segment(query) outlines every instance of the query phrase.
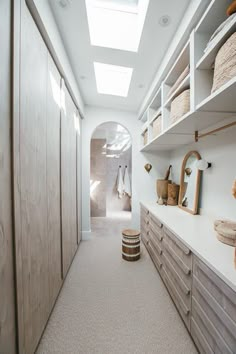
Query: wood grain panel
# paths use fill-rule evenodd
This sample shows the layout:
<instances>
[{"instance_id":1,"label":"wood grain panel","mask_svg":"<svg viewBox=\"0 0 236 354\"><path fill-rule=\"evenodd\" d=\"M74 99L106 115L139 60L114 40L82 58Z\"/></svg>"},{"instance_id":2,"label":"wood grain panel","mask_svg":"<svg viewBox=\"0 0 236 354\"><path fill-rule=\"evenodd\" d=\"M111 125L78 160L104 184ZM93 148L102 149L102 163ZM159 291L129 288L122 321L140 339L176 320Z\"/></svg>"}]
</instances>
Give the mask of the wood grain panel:
<instances>
[{"instance_id":1,"label":"wood grain panel","mask_svg":"<svg viewBox=\"0 0 236 354\"><path fill-rule=\"evenodd\" d=\"M47 91L47 219L47 233L49 245L48 253L49 265L48 273L49 277L49 286L50 308L52 308L62 284L61 242L61 227L60 216L61 212L60 207L60 93L61 77L54 63L49 54L48 55Z\"/></svg>"},{"instance_id":2,"label":"wood grain panel","mask_svg":"<svg viewBox=\"0 0 236 354\"><path fill-rule=\"evenodd\" d=\"M50 308L49 281L48 270L49 266L48 261L48 257L49 243L47 235L47 111L46 107L47 99L46 95L48 66L47 57L47 50L35 24L26 6L24 1L21 1L21 63L20 70L21 74L20 87L20 186L21 208L21 246L22 268L23 292L23 303L17 305L23 307L24 325L24 344L23 353L33 353L37 345L49 315Z\"/></svg>"},{"instance_id":3,"label":"wood grain panel","mask_svg":"<svg viewBox=\"0 0 236 354\"><path fill-rule=\"evenodd\" d=\"M13 241L12 218L12 214L11 171L11 111L10 107L11 103L11 76L10 72L11 68L11 9L12 3L8 0L2 0L0 3L0 51L1 55L0 76L0 85L1 89L0 100L0 353L9 354L13 354L16 352L15 321L14 286L13 263Z\"/></svg>"},{"instance_id":4,"label":"wood grain panel","mask_svg":"<svg viewBox=\"0 0 236 354\"><path fill-rule=\"evenodd\" d=\"M81 132L80 125L81 123L78 111L77 114L77 118L78 122L76 141L76 153L77 167L76 165L77 171L77 243L79 244L81 240L82 236L81 213L81 134L80 136Z\"/></svg>"},{"instance_id":5,"label":"wood grain panel","mask_svg":"<svg viewBox=\"0 0 236 354\"><path fill-rule=\"evenodd\" d=\"M74 123L74 116L76 113L76 109L67 89L63 83L62 92L62 99L64 102L64 108L61 113L61 188L62 226L62 242L63 264L63 276L65 276L69 268L77 248L77 201L76 190L77 192L76 181L76 133Z\"/></svg>"}]
</instances>

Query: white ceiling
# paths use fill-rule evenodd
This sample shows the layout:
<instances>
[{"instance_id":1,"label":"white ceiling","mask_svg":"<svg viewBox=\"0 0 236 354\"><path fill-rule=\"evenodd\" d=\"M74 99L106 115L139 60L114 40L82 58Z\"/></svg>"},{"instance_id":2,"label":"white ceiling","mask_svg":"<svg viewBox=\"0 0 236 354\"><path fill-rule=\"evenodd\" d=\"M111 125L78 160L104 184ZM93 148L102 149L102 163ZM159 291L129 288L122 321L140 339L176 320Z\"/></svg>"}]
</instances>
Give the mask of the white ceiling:
<instances>
[{"instance_id":1,"label":"white ceiling","mask_svg":"<svg viewBox=\"0 0 236 354\"><path fill-rule=\"evenodd\" d=\"M190 2L189 0L174 0L170 1L158 0L150 0L138 53L91 46L90 42L86 11L85 0L71 0L69 6L63 8L58 4L58 0L48 0L57 24L75 75L80 90L84 100L85 104L137 112L149 88L163 57ZM110 64L134 68L128 98L99 94L97 93L93 62L95 61ZM159 19L164 15L168 15L171 20L169 27L160 27Z\"/></svg>"}]
</instances>

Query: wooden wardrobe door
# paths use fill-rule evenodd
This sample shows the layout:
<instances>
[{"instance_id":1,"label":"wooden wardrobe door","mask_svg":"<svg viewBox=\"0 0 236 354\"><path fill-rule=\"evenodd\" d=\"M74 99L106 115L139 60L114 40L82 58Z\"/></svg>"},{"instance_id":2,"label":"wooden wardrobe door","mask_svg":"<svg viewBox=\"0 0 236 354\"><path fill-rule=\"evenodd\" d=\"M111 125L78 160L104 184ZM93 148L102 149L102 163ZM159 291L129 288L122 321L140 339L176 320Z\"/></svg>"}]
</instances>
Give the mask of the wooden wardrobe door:
<instances>
[{"instance_id":1,"label":"wooden wardrobe door","mask_svg":"<svg viewBox=\"0 0 236 354\"><path fill-rule=\"evenodd\" d=\"M0 76L0 85L1 89L0 100L0 353L9 354L13 354L16 352L15 319L14 285L13 264L12 206L11 177L12 179L11 161L11 107L11 52L11 1L7 0L0 0L0 51L1 55Z\"/></svg>"},{"instance_id":2,"label":"wooden wardrobe door","mask_svg":"<svg viewBox=\"0 0 236 354\"><path fill-rule=\"evenodd\" d=\"M47 90L47 218L49 250L49 270L48 268L49 283L50 308L52 308L57 296L62 283L62 272L61 249L61 219L60 196L60 93L61 77L50 55L48 53L48 67Z\"/></svg>"},{"instance_id":3,"label":"wooden wardrobe door","mask_svg":"<svg viewBox=\"0 0 236 354\"><path fill-rule=\"evenodd\" d=\"M46 47L24 1L21 1L21 32L20 89L20 116L19 129L20 151L20 174L19 178L21 218L21 230L19 235L21 246L21 260L16 260L22 263L22 277L23 289L17 289L23 291L22 304L18 304L18 309L23 311L23 353L30 354L34 352L48 318L50 308L49 279L48 271L49 267L49 255L48 251L50 246L47 233L48 212L47 207L47 89L48 58Z\"/></svg>"},{"instance_id":4,"label":"wooden wardrobe door","mask_svg":"<svg viewBox=\"0 0 236 354\"><path fill-rule=\"evenodd\" d=\"M77 248L77 198L76 193L77 189L76 184L76 140L75 119L76 109L67 89L63 84L62 90L62 94L64 102L64 108L61 112L61 189L62 197L61 195L62 219L62 239L63 261L63 276L65 277L72 261Z\"/></svg>"},{"instance_id":5,"label":"wooden wardrobe door","mask_svg":"<svg viewBox=\"0 0 236 354\"><path fill-rule=\"evenodd\" d=\"M81 210L81 206L82 208L81 201L81 121L78 111L77 114L77 122L76 126L77 126L76 132L77 136L76 144L77 152L77 240L78 244L80 243L82 235L82 228L81 221L82 223Z\"/></svg>"}]
</instances>

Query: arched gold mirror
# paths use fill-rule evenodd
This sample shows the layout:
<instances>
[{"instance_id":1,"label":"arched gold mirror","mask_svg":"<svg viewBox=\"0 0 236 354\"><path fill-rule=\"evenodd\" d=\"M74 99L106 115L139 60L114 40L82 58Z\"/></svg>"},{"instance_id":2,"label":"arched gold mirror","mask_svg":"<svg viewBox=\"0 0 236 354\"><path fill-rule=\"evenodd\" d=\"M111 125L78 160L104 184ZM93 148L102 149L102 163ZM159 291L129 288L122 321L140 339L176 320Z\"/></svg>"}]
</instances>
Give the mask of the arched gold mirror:
<instances>
[{"instance_id":1,"label":"arched gold mirror","mask_svg":"<svg viewBox=\"0 0 236 354\"><path fill-rule=\"evenodd\" d=\"M178 206L182 209L192 214L198 214L198 204L200 184L201 171L197 167L197 163L201 158L200 154L196 151L190 151L185 157L182 164L180 187L179 199Z\"/></svg>"}]
</instances>

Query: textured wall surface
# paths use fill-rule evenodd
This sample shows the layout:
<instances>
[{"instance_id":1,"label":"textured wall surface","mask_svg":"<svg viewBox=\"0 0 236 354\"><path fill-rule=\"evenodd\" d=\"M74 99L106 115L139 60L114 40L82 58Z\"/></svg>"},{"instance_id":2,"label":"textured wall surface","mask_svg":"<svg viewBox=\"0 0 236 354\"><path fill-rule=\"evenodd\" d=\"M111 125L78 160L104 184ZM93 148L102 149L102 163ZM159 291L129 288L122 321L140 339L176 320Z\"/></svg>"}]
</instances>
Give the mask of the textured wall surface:
<instances>
[{"instance_id":1,"label":"textured wall surface","mask_svg":"<svg viewBox=\"0 0 236 354\"><path fill-rule=\"evenodd\" d=\"M99 217L106 216L106 196L107 176L106 159L106 155L102 154L103 147L106 143L106 139L91 139L91 173L90 177L91 189L90 199L91 203L91 217Z\"/></svg>"}]
</instances>

